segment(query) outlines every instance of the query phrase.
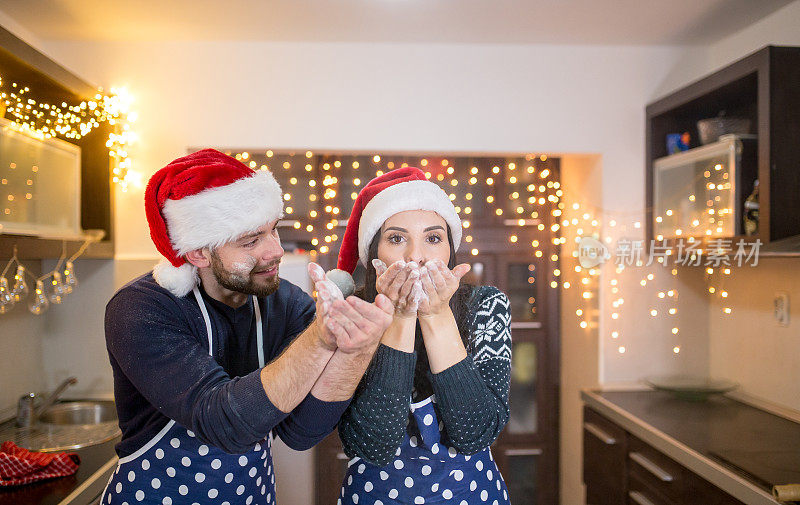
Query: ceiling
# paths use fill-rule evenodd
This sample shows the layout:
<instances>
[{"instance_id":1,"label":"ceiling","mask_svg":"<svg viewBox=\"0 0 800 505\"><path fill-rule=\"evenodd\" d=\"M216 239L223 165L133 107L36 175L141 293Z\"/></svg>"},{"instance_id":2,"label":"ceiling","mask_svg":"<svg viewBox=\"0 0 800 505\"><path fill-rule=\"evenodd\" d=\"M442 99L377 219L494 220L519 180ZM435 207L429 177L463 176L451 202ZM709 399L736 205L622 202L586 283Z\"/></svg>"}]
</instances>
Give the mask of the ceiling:
<instances>
[{"instance_id":1,"label":"ceiling","mask_svg":"<svg viewBox=\"0 0 800 505\"><path fill-rule=\"evenodd\" d=\"M624 45L694 45L714 42L751 24L788 4L789 0L344 0L2 0L0 11L39 38L111 41L207 40L321 42L579 44Z\"/></svg>"}]
</instances>

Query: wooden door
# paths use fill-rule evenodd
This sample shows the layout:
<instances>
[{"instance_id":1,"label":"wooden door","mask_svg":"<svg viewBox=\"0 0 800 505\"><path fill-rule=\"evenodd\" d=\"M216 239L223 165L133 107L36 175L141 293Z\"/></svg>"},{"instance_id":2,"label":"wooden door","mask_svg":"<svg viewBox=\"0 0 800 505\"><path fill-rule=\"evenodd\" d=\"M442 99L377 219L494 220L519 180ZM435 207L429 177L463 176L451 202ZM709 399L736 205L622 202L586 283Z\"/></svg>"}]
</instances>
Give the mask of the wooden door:
<instances>
[{"instance_id":1,"label":"wooden door","mask_svg":"<svg viewBox=\"0 0 800 505\"><path fill-rule=\"evenodd\" d=\"M512 361L510 392L510 420L504 431L493 446L493 451L508 487L512 502L517 505L558 503L558 317L558 291L549 286L553 267L551 261L522 254L503 254L496 254L497 284L509 297L511 303Z\"/></svg>"}]
</instances>

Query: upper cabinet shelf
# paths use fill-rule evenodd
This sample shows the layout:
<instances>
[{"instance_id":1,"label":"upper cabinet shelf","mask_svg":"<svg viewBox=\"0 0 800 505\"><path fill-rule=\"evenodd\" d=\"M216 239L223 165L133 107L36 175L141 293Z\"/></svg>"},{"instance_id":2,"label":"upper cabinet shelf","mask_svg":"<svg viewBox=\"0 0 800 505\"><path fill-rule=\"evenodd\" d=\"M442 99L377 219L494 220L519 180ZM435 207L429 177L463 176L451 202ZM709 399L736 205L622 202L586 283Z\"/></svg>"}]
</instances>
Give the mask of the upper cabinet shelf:
<instances>
[{"instance_id":1,"label":"upper cabinet shelf","mask_svg":"<svg viewBox=\"0 0 800 505\"><path fill-rule=\"evenodd\" d=\"M768 46L647 106L646 111L646 228L648 240L693 237L697 239L749 237L767 243L800 234L800 168L800 120L800 48ZM721 115L728 118L741 118L750 122L750 129L737 137L725 137L706 145L701 145L697 122ZM688 132L691 140L688 151L670 155L667 150L667 135ZM756 181L758 181L758 222L755 230L751 219L745 224L745 206L752 211Z\"/></svg>"}]
</instances>

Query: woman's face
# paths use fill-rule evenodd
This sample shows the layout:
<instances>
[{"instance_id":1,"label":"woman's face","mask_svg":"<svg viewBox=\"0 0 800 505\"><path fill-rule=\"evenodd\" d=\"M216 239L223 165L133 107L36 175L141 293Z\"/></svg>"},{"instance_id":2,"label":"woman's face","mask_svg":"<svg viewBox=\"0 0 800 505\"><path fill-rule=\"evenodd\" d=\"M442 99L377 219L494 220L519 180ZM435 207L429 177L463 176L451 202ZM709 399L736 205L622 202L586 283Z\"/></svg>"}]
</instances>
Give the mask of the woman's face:
<instances>
[{"instance_id":1,"label":"woman's face","mask_svg":"<svg viewBox=\"0 0 800 505\"><path fill-rule=\"evenodd\" d=\"M428 261L440 258L446 266L450 258L450 248L447 236L447 226L445 220L435 212L423 210L414 210L397 213L386 220L381 229L377 255L387 266L399 260L414 261L421 265Z\"/></svg>"}]
</instances>

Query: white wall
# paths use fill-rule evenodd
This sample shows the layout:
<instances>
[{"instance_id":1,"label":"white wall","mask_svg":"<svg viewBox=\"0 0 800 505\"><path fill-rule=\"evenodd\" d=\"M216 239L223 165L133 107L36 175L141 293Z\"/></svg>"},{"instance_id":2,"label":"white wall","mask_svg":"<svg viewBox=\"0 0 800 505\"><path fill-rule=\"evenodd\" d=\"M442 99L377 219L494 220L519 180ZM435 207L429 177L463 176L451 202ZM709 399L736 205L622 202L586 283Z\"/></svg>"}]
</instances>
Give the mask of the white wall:
<instances>
[{"instance_id":1,"label":"white wall","mask_svg":"<svg viewBox=\"0 0 800 505\"><path fill-rule=\"evenodd\" d=\"M579 396L580 389L599 387L599 369L601 338L598 325L594 324L585 329L580 328L575 309L586 305L581 298L580 278L573 268L578 264L577 259L562 254L560 265L564 281L570 282L574 288L560 290L561 313L560 318L561 371L560 412L560 475L561 503L568 504L584 503L584 490L582 484L582 403ZM574 202L601 206L601 195L596 188L600 186L602 179L602 161L599 156L563 156L561 163L561 182L563 187L569 189L565 196L566 207L564 217L570 219L580 214L571 207ZM576 227L564 227L562 232L568 243L576 237ZM596 300L590 306L597 308Z\"/></svg>"},{"instance_id":2,"label":"white wall","mask_svg":"<svg viewBox=\"0 0 800 505\"><path fill-rule=\"evenodd\" d=\"M79 284L75 291L66 297L61 305L51 305L43 318L46 322L42 338L42 357L48 388L52 389L66 377L72 375L78 379L78 383L66 392L64 396L73 398L94 397L100 398L113 396L113 378L105 344L104 327L105 306L115 291L134 278L149 271L155 264L154 260L133 260L121 261L80 259L74 263ZM43 261L43 267L49 271L56 265L54 260Z\"/></svg>"},{"instance_id":3,"label":"white wall","mask_svg":"<svg viewBox=\"0 0 800 505\"><path fill-rule=\"evenodd\" d=\"M44 392L46 384L46 373L42 365L42 344L45 332L45 318L28 313L27 299L15 305L11 311L0 316L0 355L5 357L4 366L0 367L0 420L15 414L18 397L29 392ZM30 273L38 276L42 262L25 261L24 263ZM13 280L13 269L11 275Z\"/></svg>"},{"instance_id":4,"label":"white wall","mask_svg":"<svg viewBox=\"0 0 800 505\"><path fill-rule=\"evenodd\" d=\"M732 62L767 45L800 45L800 0L795 1L763 19L753 24L737 33L715 43L708 48L708 66L713 69Z\"/></svg>"},{"instance_id":5,"label":"white wall","mask_svg":"<svg viewBox=\"0 0 800 505\"><path fill-rule=\"evenodd\" d=\"M741 383L744 393L800 412L800 314L797 309L800 302L800 259L765 259L755 268L742 268L722 285L729 295L725 300L714 296L709 313L709 320L711 353L710 370L713 375L731 378ZM789 294L790 308L793 312L789 326L783 328L773 318L773 297L780 292ZM723 307L732 307L733 311L730 315L723 314Z\"/></svg>"},{"instance_id":6,"label":"white wall","mask_svg":"<svg viewBox=\"0 0 800 505\"><path fill-rule=\"evenodd\" d=\"M667 94L692 82L768 45L782 45L795 46L800 45L800 0L796 0L777 11L740 31L705 47L688 47L678 60L678 64L674 66L658 87L658 96Z\"/></svg>"}]
</instances>

